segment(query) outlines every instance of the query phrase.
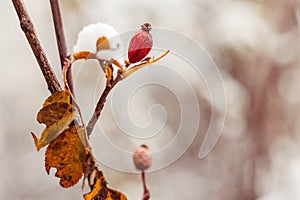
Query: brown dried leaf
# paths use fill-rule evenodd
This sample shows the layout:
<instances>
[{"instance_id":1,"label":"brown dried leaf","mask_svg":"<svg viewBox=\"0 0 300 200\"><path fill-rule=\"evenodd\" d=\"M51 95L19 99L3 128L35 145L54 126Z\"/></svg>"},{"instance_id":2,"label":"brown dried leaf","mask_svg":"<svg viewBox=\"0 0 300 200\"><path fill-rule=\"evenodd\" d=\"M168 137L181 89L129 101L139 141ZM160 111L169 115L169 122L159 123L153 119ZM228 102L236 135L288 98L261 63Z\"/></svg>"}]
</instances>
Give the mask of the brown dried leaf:
<instances>
[{"instance_id":1,"label":"brown dried leaf","mask_svg":"<svg viewBox=\"0 0 300 200\"><path fill-rule=\"evenodd\" d=\"M47 126L49 126L54 123L73 113L76 110L72 110L75 109L71 104L67 103L60 102L56 102L42 108L38 113L37 116L37 121L46 125Z\"/></svg>"},{"instance_id":2,"label":"brown dried leaf","mask_svg":"<svg viewBox=\"0 0 300 200\"><path fill-rule=\"evenodd\" d=\"M93 188L91 192L90 193L84 194L84 199L87 200L127 200L127 197L119 191L111 189L107 187L107 183L101 171L97 170L96 180L93 186L91 187Z\"/></svg>"},{"instance_id":3,"label":"brown dried leaf","mask_svg":"<svg viewBox=\"0 0 300 200\"><path fill-rule=\"evenodd\" d=\"M40 110L37 116L37 121L46 125L46 127L42 133L40 140L32 133L31 133L33 137L37 151L48 144L58 136L61 132L67 128L70 123L74 120L78 113L77 109L67 102L70 101L70 97L65 90L54 94L47 98L47 99L44 103L45 106Z\"/></svg>"},{"instance_id":4,"label":"brown dried leaf","mask_svg":"<svg viewBox=\"0 0 300 200\"><path fill-rule=\"evenodd\" d=\"M96 46L97 52L103 50L110 49L110 45L108 39L105 37L102 37L98 38L98 39L96 43Z\"/></svg>"},{"instance_id":5,"label":"brown dried leaf","mask_svg":"<svg viewBox=\"0 0 300 200\"><path fill-rule=\"evenodd\" d=\"M45 155L45 169L49 175L50 168L53 167L57 169L55 176L60 178L60 185L65 188L70 187L74 185L79 181L83 174L84 163L86 158L85 148L81 140L78 135L78 132L83 131L83 127L75 126L75 125L63 131L57 138L51 142L47 148Z\"/></svg>"}]
</instances>

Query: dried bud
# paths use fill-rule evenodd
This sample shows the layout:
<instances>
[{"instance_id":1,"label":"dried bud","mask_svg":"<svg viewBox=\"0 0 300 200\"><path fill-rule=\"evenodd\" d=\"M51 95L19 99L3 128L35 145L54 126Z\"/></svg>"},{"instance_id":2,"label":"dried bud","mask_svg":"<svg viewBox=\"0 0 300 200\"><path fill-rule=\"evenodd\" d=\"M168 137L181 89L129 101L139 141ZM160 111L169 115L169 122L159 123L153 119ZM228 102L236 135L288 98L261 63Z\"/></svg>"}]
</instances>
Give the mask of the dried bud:
<instances>
[{"instance_id":1,"label":"dried bud","mask_svg":"<svg viewBox=\"0 0 300 200\"><path fill-rule=\"evenodd\" d=\"M153 44L151 32L150 34L151 26L151 24L147 23L146 23L141 26L143 28L137 32L135 34L132 38L129 45L128 52L128 58L130 62L131 63L135 63L140 61L147 56L151 49Z\"/></svg>"},{"instance_id":2,"label":"dried bud","mask_svg":"<svg viewBox=\"0 0 300 200\"><path fill-rule=\"evenodd\" d=\"M151 156L149 155L148 148L147 146L143 144L136 150L135 151L133 157L134 162L136 169L143 171L151 166L152 160Z\"/></svg>"}]
</instances>

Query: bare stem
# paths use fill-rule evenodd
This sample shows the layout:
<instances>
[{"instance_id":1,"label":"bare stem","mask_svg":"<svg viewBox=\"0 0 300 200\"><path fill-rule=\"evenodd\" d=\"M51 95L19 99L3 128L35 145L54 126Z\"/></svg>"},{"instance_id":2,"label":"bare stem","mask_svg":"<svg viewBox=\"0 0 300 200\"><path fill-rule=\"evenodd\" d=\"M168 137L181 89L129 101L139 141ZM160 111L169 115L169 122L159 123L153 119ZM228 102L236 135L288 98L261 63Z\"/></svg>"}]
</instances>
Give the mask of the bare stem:
<instances>
[{"instance_id":1,"label":"bare stem","mask_svg":"<svg viewBox=\"0 0 300 200\"><path fill-rule=\"evenodd\" d=\"M37 61L45 79L48 87L48 90L52 93L56 92L62 89L49 63L45 53L38 38L33 24L28 14L25 6L22 0L12 0L15 9L19 19L21 28L25 34Z\"/></svg>"},{"instance_id":2,"label":"bare stem","mask_svg":"<svg viewBox=\"0 0 300 200\"><path fill-rule=\"evenodd\" d=\"M71 61L70 61L67 59L66 58L65 64L62 71L63 71L63 80L65 89L67 90L71 97L73 105L77 108L80 117L81 123L82 126L85 127L85 125L83 119L82 113L80 107L75 98L70 89L70 87L67 80L67 74L68 70L70 70L71 65ZM86 132L86 129L84 128L84 133L81 137L86 148L90 148L90 146ZM77 120L74 120L74 124L78 124Z\"/></svg>"},{"instance_id":3,"label":"bare stem","mask_svg":"<svg viewBox=\"0 0 300 200\"><path fill-rule=\"evenodd\" d=\"M65 60L66 60L67 56L67 47L66 42L63 25L61 13L59 4L58 0L50 0L50 3L54 25L56 36L57 43L59 54L61 66L63 68ZM67 78L70 89L73 95L73 81L71 69L69 69L67 73Z\"/></svg>"},{"instance_id":4,"label":"bare stem","mask_svg":"<svg viewBox=\"0 0 300 200\"><path fill-rule=\"evenodd\" d=\"M147 190L146 179L145 172L143 171L142 170L141 174L143 186L144 191L143 200L147 200L150 199L150 193L148 189Z\"/></svg>"},{"instance_id":5,"label":"bare stem","mask_svg":"<svg viewBox=\"0 0 300 200\"><path fill-rule=\"evenodd\" d=\"M100 116L102 110L106 101L106 99L109 93L114 86L121 80L122 80L121 72L119 71L117 76L116 77L113 81L111 85L112 86L106 86L106 87L103 92L98 101L93 114L88 124L86 129L87 131L87 135L90 136L95 125L97 121Z\"/></svg>"}]
</instances>

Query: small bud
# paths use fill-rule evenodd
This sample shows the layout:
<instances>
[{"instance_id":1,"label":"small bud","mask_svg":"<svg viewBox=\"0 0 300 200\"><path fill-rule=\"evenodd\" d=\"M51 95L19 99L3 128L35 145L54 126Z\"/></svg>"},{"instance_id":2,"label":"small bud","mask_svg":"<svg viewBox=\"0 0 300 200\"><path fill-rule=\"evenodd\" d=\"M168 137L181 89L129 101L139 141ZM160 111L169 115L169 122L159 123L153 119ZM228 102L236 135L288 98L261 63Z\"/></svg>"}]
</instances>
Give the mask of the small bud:
<instances>
[{"instance_id":1,"label":"small bud","mask_svg":"<svg viewBox=\"0 0 300 200\"><path fill-rule=\"evenodd\" d=\"M141 30L137 31L133 37L132 38L129 45L128 52L128 58L130 62L131 63L135 63L140 61L147 56L151 49L153 44L152 36L150 32L151 30L151 24L147 23L146 23L141 26L142 27Z\"/></svg>"},{"instance_id":2,"label":"small bud","mask_svg":"<svg viewBox=\"0 0 300 200\"><path fill-rule=\"evenodd\" d=\"M136 169L143 171L147 169L151 166L152 160L151 156L149 155L148 148L147 146L143 144L134 152L133 159Z\"/></svg>"}]
</instances>

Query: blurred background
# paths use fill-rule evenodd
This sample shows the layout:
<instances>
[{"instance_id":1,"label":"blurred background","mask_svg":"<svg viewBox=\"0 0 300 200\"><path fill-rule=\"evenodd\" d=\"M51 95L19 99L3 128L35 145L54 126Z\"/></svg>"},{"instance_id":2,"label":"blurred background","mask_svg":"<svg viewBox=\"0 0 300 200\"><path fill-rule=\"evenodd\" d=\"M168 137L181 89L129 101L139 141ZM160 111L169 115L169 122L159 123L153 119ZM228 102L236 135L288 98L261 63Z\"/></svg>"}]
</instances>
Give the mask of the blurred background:
<instances>
[{"instance_id":1,"label":"blurred background","mask_svg":"<svg viewBox=\"0 0 300 200\"><path fill-rule=\"evenodd\" d=\"M84 1L74 0L61 0L61 5L68 47L70 52L82 27L91 23L104 22L112 25L120 32L135 29L144 22L151 22L153 26L175 30L195 40L205 48L218 66L223 78L226 95L227 107L226 119L220 140L207 158L199 160L197 156L204 134L207 128L211 112L209 101L197 93L201 115L199 131L193 143L180 159L170 166L147 175L148 183L153 199L255 200L269 200L300 199L300 109L300 96L298 91L300 73L299 44L299 0L203 0L169 1L91 0ZM0 37L0 161L0 199L22 200L49 199L82 199L81 183L70 189L61 188L53 172L49 177L44 170L44 149L37 153L29 132L40 133L44 127L36 122L36 114L49 93L32 52L20 28L15 11L10 1L0 1L0 7ZM60 74L59 62L49 1L26 0L25 3L50 62L59 78ZM142 199L142 187L139 175L119 172L107 167L100 165L110 186L118 189L125 193L129 199ZM93 82L86 73L79 81L82 87L88 88ZM109 110L105 110L103 116L109 116ZM168 106L173 102L165 102ZM92 109L93 105L86 109Z\"/></svg>"}]
</instances>

